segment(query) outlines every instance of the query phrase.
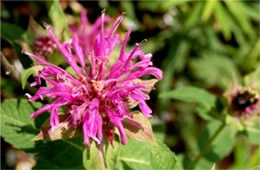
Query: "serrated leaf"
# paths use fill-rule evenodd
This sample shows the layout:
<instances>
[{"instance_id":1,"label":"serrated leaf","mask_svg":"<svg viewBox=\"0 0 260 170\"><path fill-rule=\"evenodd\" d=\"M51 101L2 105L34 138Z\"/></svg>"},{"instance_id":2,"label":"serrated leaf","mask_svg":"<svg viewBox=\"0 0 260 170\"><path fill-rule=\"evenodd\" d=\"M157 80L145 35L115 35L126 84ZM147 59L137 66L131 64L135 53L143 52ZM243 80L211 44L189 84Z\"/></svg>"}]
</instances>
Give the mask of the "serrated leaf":
<instances>
[{"instance_id":1,"label":"serrated leaf","mask_svg":"<svg viewBox=\"0 0 260 170\"><path fill-rule=\"evenodd\" d=\"M68 40L70 36L70 33L68 29L68 21L65 14L62 9L60 5L59 0L53 0L53 2L50 8L49 12L49 16L52 22L54 30L55 35L57 36L59 40L61 40L65 38L65 40Z\"/></svg>"},{"instance_id":2,"label":"serrated leaf","mask_svg":"<svg viewBox=\"0 0 260 170\"><path fill-rule=\"evenodd\" d=\"M125 132L128 138L133 139L140 141L147 142L155 142L155 140L152 129L150 121L140 112L136 111L134 112L132 112L133 118L125 118L122 122Z\"/></svg>"},{"instance_id":3,"label":"serrated leaf","mask_svg":"<svg viewBox=\"0 0 260 170\"><path fill-rule=\"evenodd\" d=\"M69 126L69 122L65 121L67 118L67 116L63 115L59 115L60 124L52 131L51 129L50 122L50 118L46 120L42 126L41 130L39 134L33 138L34 141L39 140L48 140L52 141L60 139L66 139L75 137L81 134L82 134L82 132L81 130L70 125Z\"/></svg>"},{"instance_id":4,"label":"serrated leaf","mask_svg":"<svg viewBox=\"0 0 260 170\"><path fill-rule=\"evenodd\" d=\"M15 99L8 99L10 100L5 100L1 105L0 120L1 118L1 135L4 139L4 140L12 145L16 148L21 149L33 148L35 146L35 142L31 141L31 140L35 135L37 133L37 129L35 128L34 121L30 119L30 114L34 112L33 108L29 103L28 101L23 99L19 101Z\"/></svg>"},{"instance_id":5,"label":"serrated leaf","mask_svg":"<svg viewBox=\"0 0 260 170\"><path fill-rule=\"evenodd\" d=\"M216 97L205 90L204 89L190 86L186 86L184 87L178 88L172 91L167 92L163 93L160 94L160 97L165 98L169 98L179 100L185 102L191 102L199 104L209 110L215 105Z\"/></svg>"},{"instance_id":6,"label":"serrated leaf","mask_svg":"<svg viewBox=\"0 0 260 170\"><path fill-rule=\"evenodd\" d=\"M151 165L153 169L175 169L175 166L177 162L177 159L174 153L171 151L169 149L166 145L158 141L157 140L157 144L154 144L151 149Z\"/></svg>"},{"instance_id":7,"label":"serrated leaf","mask_svg":"<svg viewBox=\"0 0 260 170\"><path fill-rule=\"evenodd\" d=\"M27 82L27 79L33 74L38 74L39 71L43 69L43 66L39 65L38 66L34 66L27 69L22 72L21 76L21 80L22 88L24 89Z\"/></svg>"},{"instance_id":8,"label":"serrated leaf","mask_svg":"<svg viewBox=\"0 0 260 170\"><path fill-rule=\"evenodd\" d=\"M152 143L142 142L136 140L130 139L126 145L120 147L120 153L119 160L122 168L125 169L155 169L153 170L162 169L175 169L175 167L177 160L174 154L174 153L169 150L166 145L160 142L156 143Z\"/></svg>"}]
</instances>

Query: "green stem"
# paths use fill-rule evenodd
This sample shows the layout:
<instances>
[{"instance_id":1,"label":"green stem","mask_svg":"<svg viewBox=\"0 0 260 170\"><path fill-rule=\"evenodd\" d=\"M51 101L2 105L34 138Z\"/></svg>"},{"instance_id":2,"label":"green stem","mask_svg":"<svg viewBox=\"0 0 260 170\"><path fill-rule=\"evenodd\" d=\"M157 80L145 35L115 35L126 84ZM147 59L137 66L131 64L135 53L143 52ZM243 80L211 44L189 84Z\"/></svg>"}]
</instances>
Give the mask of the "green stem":
<instances>
[{"instance_id":1,"label":"green stem","mask_svg":"<svg viewBox=\"0 0 260 170\"><path fill-rule=\"evenodd\" d=\"M218 136L224 128L225 126L225 121L223 121L221 125L216 131L215 133L211 138L206 145L195 159L193 160L188 168L189 169L193 169L200 159L207 153L214 141Z\"/></svg>"}]
</instances>

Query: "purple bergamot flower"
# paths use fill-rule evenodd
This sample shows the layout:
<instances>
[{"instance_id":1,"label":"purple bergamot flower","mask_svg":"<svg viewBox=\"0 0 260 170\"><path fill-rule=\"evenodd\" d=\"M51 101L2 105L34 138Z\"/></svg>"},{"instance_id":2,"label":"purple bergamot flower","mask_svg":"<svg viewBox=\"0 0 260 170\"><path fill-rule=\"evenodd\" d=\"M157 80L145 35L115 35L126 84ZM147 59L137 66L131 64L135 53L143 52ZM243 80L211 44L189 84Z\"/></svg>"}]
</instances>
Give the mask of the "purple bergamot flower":
<instances>
[{"instance_id":1,"label":"purple bergamot flower","mask_svg":"<svg viewBox=\"0 0 260 170\"><path fill-rule=\"evenodd\" d=\"M41 85L43 79L47 84L41 86L33 97L29 95L29 100L33 101L47 97L51 98L53 102L44 106L31 115L31 118L34 118L46 111L50 111L50 120L51 130L54 130L60 124L59 115L59 111L62 107L64 114L68 116L66 120L69 124L75 128L81 128L84 135L84 145L89 146L92 139L99 144L102 140L104 134L108 136L109 141L112 142L114 135L115 126L119 131L122 144L127 144L127 138L121 121L127 116L132 117L131 109L128 103L133 103L138 104L141 111L147 117L151 117L152 111L146 103L149 98L148 93L154 86L141 79L144 75L154 75L158 80L162 80L162 72L159 68L152 67L151 54L146 54L140 49L140 45L138 42L131 51L127 52L126 47L132 29L129 29L122 43L120 53L117 60L114 64L110 65L110 55L114 48L120 45L119 35L114 33L122 20L122 16L118 17L109 31L105 32L104 29L105 15L103 11L100 19L101 27L92 49L88 49L89 51L86 57L84 47L79 44L81 38L79 34L74 34L70 40L61 44L46 23L44 25L47 29L50 36L53 39L59 50L76 74L72 74L55 65L49 63L38 56L28 52L23 52L39 61L43 68L36 76L36 81L31 85ZM140 58L138 62L134 62L138 57ZM87 59L90 65L85 64Z\"/></svg>"},{"instance_id":2,"label":"purple bergamot flower","mask_svg":"<svg viewBox=\"0 0 260 170\"><path fill-rule=\"evenodd\" d=\"M101 17L100 17L92 24L89 23L87 16L87 11L86 9L82 9L81 14L81 23L77 26L73 25L69 25L70 30L72 33L77 35L77 37L81 37L79 39L79 44L82 48L84 56L88 56L89 53L93 48L97 35L100 33L102 21L101 23ZM104 15L104 22L108 22L110 20L109 16ZM104 30L105 32L107 31L105 30Z\"/></svg>"},{"instance_id":3,"label":"purple bergamot flower","mask_svg":"<svg viewBox=\"0 0 260 170\"><path fill-rule=\"evenodd\" d=\"M34 43L34 47L33 52L34 50L35 54L44 58L46 58L52 54L57 48L57 47L54 41L50 36L46 35L41 35L40 37L39 35Z\"/></svg>"}]
</instances>

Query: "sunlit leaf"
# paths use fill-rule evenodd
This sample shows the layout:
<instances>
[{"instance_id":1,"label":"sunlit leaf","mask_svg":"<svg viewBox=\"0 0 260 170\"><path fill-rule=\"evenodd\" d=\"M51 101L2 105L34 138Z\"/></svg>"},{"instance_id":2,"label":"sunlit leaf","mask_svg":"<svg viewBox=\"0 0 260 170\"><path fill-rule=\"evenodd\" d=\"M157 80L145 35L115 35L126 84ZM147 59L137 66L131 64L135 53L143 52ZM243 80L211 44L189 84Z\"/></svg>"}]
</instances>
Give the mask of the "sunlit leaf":
<instances>
[{"instance_id":1,"label":"sunlit leaf","mask_svg":"<svg viewBox=\"0 0 260 170\"><path fill-rule=\"evenodd\" d=\"M117 139L113 141L113 146L111 146L106 140L105 143L102 148L102 145L98 146L93 140L89 148L85 148L83 154L83 163L85 168L88 169L101 169L99 170L106 169L115 169L116 165L117 167L119 153L120 151L120 145ZM102 153L103 151L103 155Z\"/></svg>"},{"instance_id":2,"label":"sunlit leaf","mask_svg":"<svg viewBox=\"0 0 260 170\"><path fill-rule=\"evenodd\" d=\"M59 115L59 118L60 122L54 130L51 129L50 123L50 119L47 119L43 125L42 126L40 133L31 140L48 140L52 141L60 139L65 139L72 138L74 137L82 134L81 130L70 125L69 126L69 122L65 121L67 117L68 116L63 115Z\"/></svg>"},{"instance_id":3,"label":"sunlit leaf","mask_svg":"<svg viewBox=\"0 0 260 170\"><path fill-rule=\"evenodd\" d=\"M137 140L145 142L155 142L155 140L152 129L150 121L140 112L133 112L133 118L128 118L128 117L123 120L123 123L122 121L125 131L125 132L128 138Z\"/></svg>"},{"instance_id":4,"label":"sunlit leaf","mask_svg":"<svg viewBox=\"0 0 260 170\"><path fill-rule=\"evenodd\" d=\"M204 21L208 20L212 13L215 7L217 0L208 0L205 2L205 6L201 17L203 21Z\"/></svg>"},{"instance_id":5,"label":"sunlit leaf","mask_svg":"<svg viewBox=\"0 0 260 170\"><path fill-rule=\"evenodd\" d=\"M68 20L60 5L59 0L53 0L53 2L50 8L49 12L49 16L51 20L53 25L54 31L57 37L61 40L68 40L70 35L70 33L68 29Z\"/></svg>"},{"instance_id":6,"label":"sunlit leaf","mask_svg":"<svg viewBox=\"0 0 260 170\"><path fill-rule=\"evenodd\" d=\"M38 66L34 66L27 69L22 72L21 76L21 80L22 88L24 89L26 84L29 77L34 74L38 74L39 71L43 69L43 66L39 65Z\"/></svg>"},{"instance_id":7,"label":"sunlit leaf","mask_svg":"<svg viewBox=\"0 0 260 170\"><path fill-rule=\"evenodd\" d=\"M37 129L35 128L34 121L30 118L30 114L34 112L34 110L32 106L28 101L23 99L19 101L15 99L8 99L10 100L6 100L1 103L0 115L1 121L1 137L3 137L5 141L9 143L16 148L23 149L32 148L35 146L35 142L31 141L31 140L35 135L37 133Z\"/></svg>"}]
</instances>

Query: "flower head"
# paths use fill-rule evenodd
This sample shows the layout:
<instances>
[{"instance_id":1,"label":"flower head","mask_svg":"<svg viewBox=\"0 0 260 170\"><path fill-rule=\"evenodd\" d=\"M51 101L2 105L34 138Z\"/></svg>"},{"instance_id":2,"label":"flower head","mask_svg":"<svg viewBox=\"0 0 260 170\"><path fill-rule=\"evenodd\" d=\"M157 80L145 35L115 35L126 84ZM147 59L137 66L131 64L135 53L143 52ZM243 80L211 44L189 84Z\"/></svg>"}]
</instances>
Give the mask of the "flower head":
<instances>
[{"instance_id":1,"label":"flower head","mask_svg":"<svg viewBox=\"0 0 260 170\"><path fill-rule=\"evenodd\" d=\"M228 91L226 91L224 96L226 96L230 105L231 110L232 114L238 117L242 117L241 118L250 116L258 110L260 106L260 98L259 91L256 89L255 88L253 83L250 83L249 85L241 87L240 88L237 81L234 77L231 85Z\"/></svg>"},{"instance_id":2,"label":"flower head","mask_svg":"<svg viewBox=\"0 0 260 170\"><path fill-rule=\"evenodd\" d=\"M239 89L233 94L232 95L231 100L231 104L233 112L237 113L240 116L248 116L250 115L259 108L259 105L260 97L256 95L258 94L249 89Z\"/></svg>"},{"instance_id":3,"label":"flower head","mask_svg":"<svg viewBox=\"0 0 260 170\"><path fill-rule=\"evenodd\" d=\"M51 37L47 35L40 35L42 36L38 36L34 43L34 52L38 55L42 57L46 58L52 54L57 48L57 47L55 43Z\"/></svg>"},{"instance_id":4,"label":"flower head","mask_svg":"<svg viewBox=\"0 0 260 170\"><path fill-rule=\"evenodd\" d=\"M84 136L84 144L89 147L91 140L101 143L104 134L107 135L110 142L113 140L115 126L119 130L121 141L124 144L128 141L121 121L127 116L132 117L130 110L129 103L135 103L139 104L139 108L146 117L150 117L152 112L146 102L149 98L148 91L154 88L152 84L140 79L143 75L153 75L157 80L162 80L162 72L159 68L152 67L151 54L144 54L140 47L141 44L137 43L131 51L127 52L126 47L131 31L130 28L122 43L120 53L116 62L111 66L109 65L110 55L114 48L120 45L119 35L114 33L122 19L122 15L118 17L109 31L104 32L104 23L106 19L104 11L100 19L100 29L97 34L93 47L86 49L90 52L85 53L85 46L79 45L87 39L82 39L79 34L75 34L68 42L60 43L48 26L44 24L47 29L49 34L68 63L77 75L73 75L59 67L51 64L47 62L43 59L29 52L24 52L38 61L45 67L37 74L35 83L31 85L41 85L42 80L47 81L46 86L40 87L34 96L29 96L29 100L33 101L47 97L52 98L53 102L45 105L30 116L34 118L46 111L50 111L50 124L53 131L59 124L59 108L64 107L64 112L68 117L65 121L69 122L70 126L82 129ZM89 60L90 66L86 66L85 59ZM141 61L134 63L138 56Z\"/></svg>"}]
</instances>

